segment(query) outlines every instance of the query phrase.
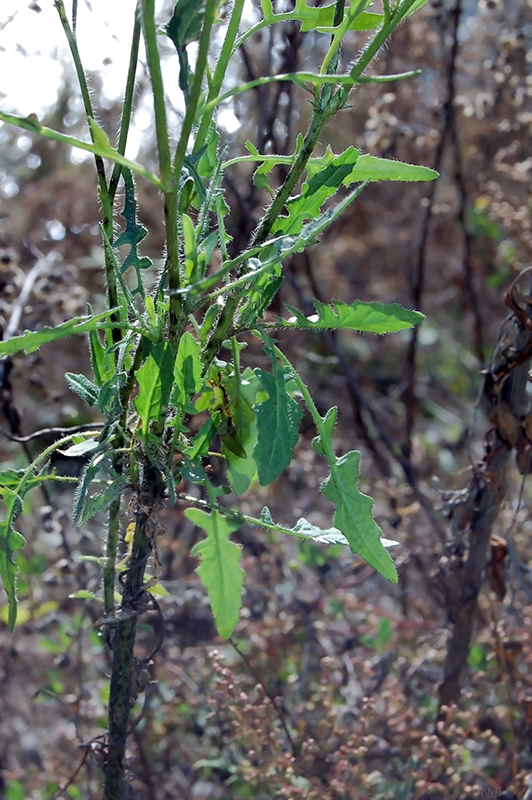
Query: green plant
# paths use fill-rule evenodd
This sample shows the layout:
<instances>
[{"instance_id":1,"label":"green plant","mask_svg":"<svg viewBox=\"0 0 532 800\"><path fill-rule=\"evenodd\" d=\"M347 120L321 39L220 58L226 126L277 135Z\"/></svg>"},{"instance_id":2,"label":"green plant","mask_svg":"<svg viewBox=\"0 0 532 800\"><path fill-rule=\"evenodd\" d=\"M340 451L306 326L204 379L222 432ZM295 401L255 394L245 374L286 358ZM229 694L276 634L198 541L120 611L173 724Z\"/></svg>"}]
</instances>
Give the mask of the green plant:
<instances>
[{"instance_id":1,"label":"green plant","mask_svg":"<svg viewBox=\"0 0 532 800\"><path fill-rule=\"evenodd\" d=\"M7 513L0 523L0 572L9 602L9 625L16 622L16 552L25 542L13 526L28 490L59 478L48 464L54 451L89 459L74 495L74 520L81 525L103 509L109 510L103 567L103 614L100 624L112 656L104 796L108 800L124 795L124 758L130 710L145 666L133 657L138 616L149 606L158 576L156 544L157 512L164 500L186 505L185 515L208 535L192 552L200 558L199 575L208 592L219 634L230 638L238 618L243 580L239 548L229 537L244 523L318 543L347 545L388 579L396 582L396 571L372 514L373 501L358 490L359 453L354 451L337 458L332 444L337 408L320 415L304 383L273 337L274 331L336 329L389 333L417 325L423 315L397 306L362 302L325 304L316 300L312 318L289 306L289 318L271 315L267 310L283 279L282 261L314 244L370 182L382 180L432 180L437 174L429 169L361 154L353 146L340 154L314 155L326 123L347 105L351 91L364 82L397 80L417 73L368 78L365 71L397 25L426 0L383 1L383 13L367 12L368 0L314 8L299 0L292 11L276 14L269 0L261 0L263 20L243 31L241 23L244 0L237 0L224 16L225 35L216 62L212 56L212 29L222 21L217 0L179 0L162 31L156 25L153 0L141 0L137 8L117 146L113 147L97 121L76 41L76 1L69 20L62 0L54 0L77 73L91 139L90 144L44 127L35 116L21 118L0 112L1 121L95 154L107 291L105 310L0 342L0 357L9 356L76 333L88 333L93 376L66 374L69 387L102 414L102 429L68 434L44 449L27 470L5 470L0 476L0 489ZM309 92L313 110L306 136L298 136L292 156L262 154L249 142L246 154L229 159L221 147L215 112L226 99L272 81L292 81ZM332 529L321 530L302 518L290 529L276 523L267 507L257 519L224 502L228 494L242 495L255 480L268 486L289 466L297 439L302 399L318 428L313 448L328 461L330 474L320 489L335 507ZM223 92L228 65L240 46L261 28L287 20L300 21L302 31L315 31L331 38L319 72L301 72L265 77ZM234 164L256 164L253 180L273 198L246 247L234 253L224 220L229 212L223 177ZM158 165L157 174L124 156L131 121L139 43L143 34L153 94ZM166 236L164 263L156 285L150 287L145 277L152 262L138 251L147 231L138 221L134 174L154 184L163 194ZM185 100L185 112L176 147L171 148L158 42L163 31L174 44L180 63L179 84ZM375 31L353 67L338 75L341 42L347 31ZM251 334L260 340L271 369L241 367L241 351ZM209 461L222 458L227 468L221 486L209 478ZM132 492L132 523L121 531L125 491ZM269 185L270 174L282 165L285 176L276 190ZM185 488L187 483L203 487L200 499ZM197 47L194 68L189 62L189 45ZM123 207L118 209L118 185L123 184ZM119 566L116 555L124 546L127 551ZM326 202L338 193L341 198L324 210ZM116 234L115 215L122 229Z\"/></svg>"}]
</instances>

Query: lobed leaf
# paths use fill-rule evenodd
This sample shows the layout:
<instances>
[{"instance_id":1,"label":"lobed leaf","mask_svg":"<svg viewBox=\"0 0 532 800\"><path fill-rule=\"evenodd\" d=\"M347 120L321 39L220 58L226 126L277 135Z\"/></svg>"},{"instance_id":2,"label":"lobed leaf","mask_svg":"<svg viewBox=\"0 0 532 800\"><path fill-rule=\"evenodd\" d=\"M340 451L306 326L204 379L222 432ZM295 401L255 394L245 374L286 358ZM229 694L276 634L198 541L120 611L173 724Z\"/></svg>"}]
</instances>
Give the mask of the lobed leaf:
<instances>
[{"instance_id":1,"label":"lobed leaf","mask_svg":"<svg viewBox=\"0 0 532 800\"><path fill-rule=\"evenodd\" d=\"M124 273L132 267L136 273L137 285L131 292L134 296L137 292L144 296L144 286L141 271L151 267L152 263L151 258L139 256L138 246L147 235L148 231L146 227L139 222L137 216L137 203L136 194L132 171L124 167L122 173L125 189L124 205L121 215L125 220L126 224L124 229L112 244L114 248L126 246L130 248L121 266L121 272Z\"/></svg>"},{"instance_id":2,"label":"lobed leaf","mask_svg":"<svg viewBox=\"0 0 532 800\"><path fill-rule=\"evenodd\" d=\"M345 304L336 300L332 300L333 306L326 304L314 299L313 303L317 311L316 315L306 317L301 312L289 305L286 306L294 316L287 321L280 321L283 327L292 327L318 330L323 329L341 329L382 334L395 332L412 327L420 322L425 316L419 312L407 310L397 304L389 304L383 305L376 302L367 303L357 300L350 304Z\"/></svg>"},{"instance_id":3,"label":"lobed leaf","mask_svg":"<svg viewBox=\"0 0 532 800\"><path fill-rule=\"evenodd\" d=\"M229 536L241 526L243 520L224 517L216 509L209 513L199 509L192 508L185 510L185 516L207 533L207 538L194 546L191 555L201 558L201 564L196 571L208 593L218 632L223 638L230 638L237 623L241 604L241 596L243 584L244 571L239 565L241 554L240 547L229 540Z\"/></svg>"},{"instance_id":4,"label":"lobed leaf","mask_svg":"<svg viewBox=\"0 0 532 800\"><path fill-rule=\"evenodd\" d=\"M347 539L352 552L359 555L383 576L394 583L399 580L392 560L382 544L381 531L372 515L373 499L359 491L356 484L359 474L359 466L360 452L351 451L340 457L329 461L331 473L321 486L322 492L336 507L333 523Z\"/></svg>"},{"instance_id":5,"label":"lobed leaf","mask_svg":"<svg viewBox=\"0 0 532 800\"><path fill-rule=\"evenodd\" d=\"M307 168L307 179L303 184L301 194L289 200L286 205L288 215L279 218L272 230L273 236L284 231L293 235L298 234L302 229L305 221L319 216L320 210L325 200L335 194L341 185L348 186L358 179L353 176L359 156L359 151L352 146L335 158L330 150L321 158Z\"/></svg>"},{"instance_id":6,"label":"lobed leaf","mask_svg":"<svg viewBox=\"0 0 532 800\"><path fill-rule=\"evenodd\" d=\"M23 334L0 342L0 357L14 354L21 351L32 353L46 343L75 334L80 334L96 330L99 322L114 313L117 309L111 309L96 315L75 317L55 327L44 327L38 331L27 331Z\"/></svg>"},{"instance_id":7,"label":"lobed leaf","mask_svg":"<svg viewBox=\"0 0 532 800\"><path fill-rule=\"evenodd\" d=\"M306 0L296 0L294 8L291 12L275 14L271 0L261 0L261 7L264 17L261 23L246 32L246 37L262 27L282 21L293 20L301 22L301 32L315 31L321 32L319 28L329 27L333 24L336 5L332 4L322 7L307 6ZM361 10L349 23L348 29L358 31L374 30L380 26L384 18L382 14L374 13ZM351 7L347 1L345 11L347 16ZM364 4L365 8L370 5L369 0Z\"/></svg>"}]
</instances>

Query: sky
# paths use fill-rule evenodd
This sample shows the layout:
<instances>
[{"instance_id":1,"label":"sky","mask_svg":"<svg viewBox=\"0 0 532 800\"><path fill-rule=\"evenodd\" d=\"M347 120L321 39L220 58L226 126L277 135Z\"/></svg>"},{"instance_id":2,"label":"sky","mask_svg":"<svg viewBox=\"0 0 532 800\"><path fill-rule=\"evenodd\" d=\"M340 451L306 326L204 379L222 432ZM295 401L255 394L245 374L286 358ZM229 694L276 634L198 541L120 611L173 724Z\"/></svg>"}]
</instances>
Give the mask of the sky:
<instances>
[{"instance_id":1,"label":"sky","mask_svg":"<svg viewBox=\"0 0 532 800\"><path fill-rule=\"evenodd\" d=\"M52 0L0 0L0 110L22 116L36 114L39 118L55 103L64 75L63 65L72 61L57 11ZM103 102L111 103L121 97L126 77L136 0L78 0L77 40L82 62L86 71L99 73L103 83ZM177 79L179 69L177 56L169 40L161 36L161 50L165 52L163 75L170 105L178 114L183 108L183 102ZM151 125L152 115L151 101L145 97L137 105L127 153L130 158L135 158L144 131ZM220 122L229 133L238 128L238 121L230 109L226 108L221 114ZM91 155L78 150L73 155L73 160L79 161ZM71 15L72 0L65 0L66 14ZM156 13L164 3L160 0L156 4ZM139 56L143 59L143 47Z\"/></svg>"},{"instance_id":2,"label":"sky","mask_svg":"<svg viewBox=\"0 0 532 800\"><path fill-rule=\"evenodd\" d=\"M6 112L24 115L40 113L55 102L63 73L61 62L70 60L64 34L52 0L2 0L0 7L0 107ZM117 3L106 0L81 0L78 4L78 44L85 69L99 71L104 79L106 95L112 99L120 96L127 65L135 4L135 0L121 0ZM71 13L71 2L66 0L67 13Z\"/></svg>"}]
</instances>

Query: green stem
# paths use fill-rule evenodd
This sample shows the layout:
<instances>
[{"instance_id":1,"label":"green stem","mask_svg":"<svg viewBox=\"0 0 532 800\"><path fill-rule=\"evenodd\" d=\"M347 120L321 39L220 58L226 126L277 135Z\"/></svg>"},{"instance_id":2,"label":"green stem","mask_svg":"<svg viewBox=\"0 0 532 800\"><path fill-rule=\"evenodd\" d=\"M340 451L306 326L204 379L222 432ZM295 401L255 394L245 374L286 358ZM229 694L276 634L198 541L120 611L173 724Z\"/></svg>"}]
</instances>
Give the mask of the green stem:
<instances>
[{"instance_id":1,"label":"green stem","mask_svg":"<svg viewBox=\"0 0 532 800\"><path fill-rule=\"evenodd\" d=\"M204 145L206 140L209 127L217 102L213 103L219 92L225 76L228 64L232 54L245 2L245 0L236 0L233 9L222 48L219 54L215 70L210 83L210 87L207 99L207 103L202 112L203 115L197 133L196 140L193 152L197 154Z\"/></svg>"},{"instance_id":2,"label":"green stem","mask_svg":"<svg viewBox=\"0 0 532 800\"><path fill-rule=\"evenodd\" d=\"M217 0L207 0L203 29L201 35L194 78L187 104L185 116L173 163L173 174L176 181L180 180L186 153L202 89L202 85L207 65L207 60L209 49L211 32L216 12ZM198 135L196 142L200 149L206 144Z\"/></svg>"},{"instance_id":3,"label":"green stem","mask_svg":"<svg viewBox=\"0 0 532 800\"><path fill-rule=\"evenodd\" d=\"M154 0L141 0L142 16L142 22L149 74L151 82L154 105L156 139L160 172L165 195L172 187L172 172L166 111L164 87L157 41L157 34L154 16Z\"/></svg>"},{"instance_id":4,"label":"green stem","mask_svg":"<svg viewBox=\"0 0 532 800\"><path fill-rule=\"evenodd\" d=\"M55 0L54 5L58 12L74 63L88 123L95 118L88 87L75 36L71 28L67 18L63 0ZM95 152L94 156L98 180L98 193L102 208L102 225L111 243L113 238L113 204L108 188L103 158ZM104 259L106 278L108 308L120 308L116 275L113 265L106 254ZM119 326L112 331L112 338L115 345L121 341L122 333ZM121 323L121 314L119 310L113 315L116 322ZM96 144L94 132L89 123L90 134L92 142ZM73 10L73 21L77 20L77 6L75 15Z\"/></svg>"},{"instance_id":5,"label":"green stem","mask_svg":"<svg viewBox=\"0 0 532 800\"><path fill-rule=\"evenodd\" d=\"M153 540L153 517L164 494L164 487L160 474L152 468L147 468L140 493L142 500L137 510L134 534L121 605L112 637L113 658L109 702L108 743L103 800L121 800L126 796L125 757L129 721L133 697L134 649L138 616L144 609L147 596L143 587L145 569L152 550Z\"/></svg>"},{"instance_id":6,"label":"green stem","mask_svg":"<svg viewBox=\"0 0 532 800\"><path fill-rule=\"evenodd\" d=\"M108 525L105 558L103 569L103 583L104 605L105 614L109 614L113 612L115 607L114 590L115 592L116 560L119 538L120 518L121 498L117 497L112 503L109 508L108 515Z\"/></svg>"},{"instance_id":7,"label":"green stem","mask_svg":"<svg viewBox=\"0 0 532 800\"><path fill-rule=\"evenodd\" d=\"M181 315L181 299L177 293L180 287L179 250L178 223L177 219L178 203L178 179L174 179L169 143L164 90L157 40L157 34L154 17L154 0L142 0L143 28L154 102L156 136L160 170L163 185L166 238L166 258L165 271L168 277L168 286L170 291L169 336L171 344L175 348L178 337Z\"/></svg>"},{"instance_id":8,"label":"green stem","mask_svg":"<svg viewBox=\"0 0 532 800\"><path fill-rule=\"evenodd\" d=\"M117 151L122 155L125 155L128 134L130 126L133 107L133 101L135 89L135 81L141 30L140 17L136 12L135 16L132 40L126 85L122 107L121 121L117 147ZM110 202L113 203L114 201L122 168L118 162L115 163L109 185L109 192Z\"/></svg>"},{"instance_id":9,"label":"green stem","mask_svg":"<svg viewBox=\"0 0 532 800\"><path fill-rule=\"evenodd\" d=\"M168 287L170 296L169 323L169 337L172 348L176 351L183 321L183 303L179 293L181 282L179 262L178 198L178 189L189 139L196 114L207 62L210 40L210 36L216 9L216 0L207 0L207 4L194 77L190 93L187 99L187 107L171 171L172 179L172 189L165 193L165 214L166 226Z\"/></svg>"}]
</instances>

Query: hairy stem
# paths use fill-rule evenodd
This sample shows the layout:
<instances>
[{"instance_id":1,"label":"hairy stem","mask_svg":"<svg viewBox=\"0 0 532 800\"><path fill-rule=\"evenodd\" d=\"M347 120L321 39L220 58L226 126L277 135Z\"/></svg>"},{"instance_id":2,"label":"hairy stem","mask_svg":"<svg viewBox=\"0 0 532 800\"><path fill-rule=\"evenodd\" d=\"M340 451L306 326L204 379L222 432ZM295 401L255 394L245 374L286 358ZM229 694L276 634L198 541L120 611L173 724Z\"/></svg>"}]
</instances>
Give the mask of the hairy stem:
<instances>
[{"instance_id":1,"label":"hairy stem","mask_svg":"<svg viewBox=\"0 0 532 800\"><path fill-rule=\"evenodd\" d=\"M134 649L138 616L145 608L147 594L143 587L145 569L152 550L154 527L153 518L164 492L164 485L158 472L152 468L148 468L141 488L136 516L135 529L130 559L126 573L122 601L111 636L113 655L108 714L108 742L103 800L121 800L126 797L125 757L130 715L133 698L133 681L135 664Z\"/></svg>"}]
</instances>

